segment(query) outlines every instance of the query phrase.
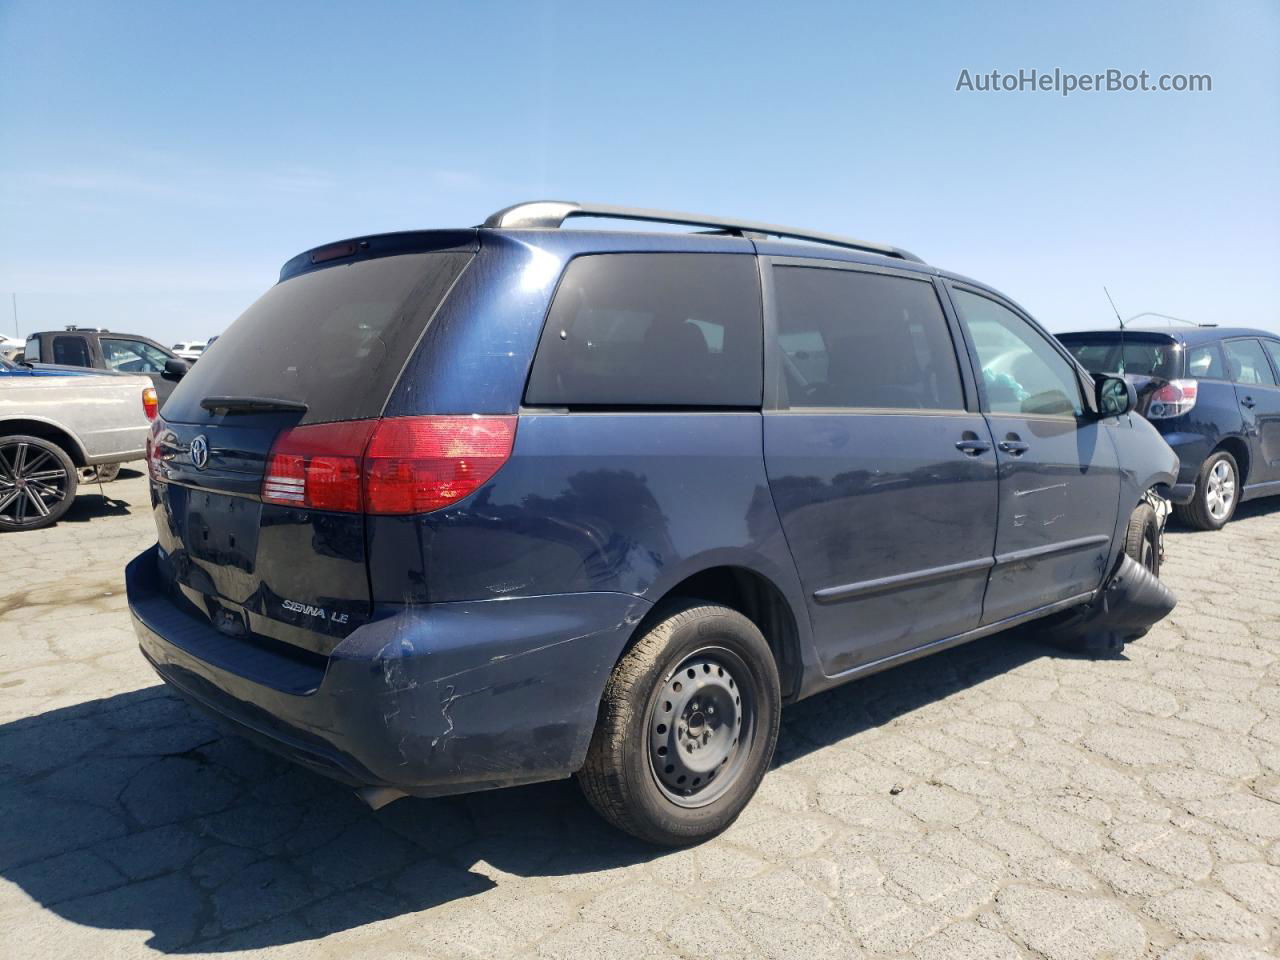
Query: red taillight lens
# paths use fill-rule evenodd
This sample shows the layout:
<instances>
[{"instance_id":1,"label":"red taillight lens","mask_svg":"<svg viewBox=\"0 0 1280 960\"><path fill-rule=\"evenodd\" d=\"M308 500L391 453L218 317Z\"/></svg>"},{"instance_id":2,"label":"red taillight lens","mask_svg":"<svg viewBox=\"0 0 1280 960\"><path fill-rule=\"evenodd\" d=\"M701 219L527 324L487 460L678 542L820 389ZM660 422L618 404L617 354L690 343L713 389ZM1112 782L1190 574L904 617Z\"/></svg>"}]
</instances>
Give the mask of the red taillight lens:
<instances>
[{"instance_id":1,"label":"red taillight lens","mask_svg":"<svg viewBox=\"0 0 1280 960\"><path fill-rule=\"evenodd\" d=\"M1163 385L1152 395L1146 414L1147 418L1152 420L1172 418L1187 413L1195 406L1198 392L1198 382L1193 379L1170 380Z\"/></svg>"},{"instance_id":2,"label":"red taillight lens","mask_svg":"<svg viewBox=\"0 0 1280 960\"><path fill-rule=\"evenodd\" d=\"M148 420L154 421L158 413L158 400L157 393L154 387L146 387L142 393L142 401L144 412Z\"/></svg>"},{"instance_id":3,"label":"red taillight lens","mask_svg":"<svg viewBox=\"0 0 1280 960\"><path fill-rule=\"evenodd\" d=\"M344 512L358 512L362 509L361 458L377 421L366 420L308 425L283 431L272 447L262 485L262 500L270 503Z\"/></svg>"},{"instance_id":4,"label":"red taillight lens","mask_svg":"<svg viewBox=\"0 0 1280 960\"><path fill-rule=\"evenodd\" d=\"M511 456L517 421L515 416L426 416L307 425L282 432L271 449L262 485L263 502L325 510L377 514L409 514L433 511L468 496L491 478Z\"/></svg>"},{"instance_id":5,"label":"red taillight lens","mask_svg":"<svg viewBox=\"0 0 1280 960\"><path fill-rule=\"evenodd\" d=\"M379 422L365 454L365 509L373 514L407 514L435 510L468 496L491 478L510 457L514 441L517 416L434 416L385 419Z\"/></svg>"}]
</instances>

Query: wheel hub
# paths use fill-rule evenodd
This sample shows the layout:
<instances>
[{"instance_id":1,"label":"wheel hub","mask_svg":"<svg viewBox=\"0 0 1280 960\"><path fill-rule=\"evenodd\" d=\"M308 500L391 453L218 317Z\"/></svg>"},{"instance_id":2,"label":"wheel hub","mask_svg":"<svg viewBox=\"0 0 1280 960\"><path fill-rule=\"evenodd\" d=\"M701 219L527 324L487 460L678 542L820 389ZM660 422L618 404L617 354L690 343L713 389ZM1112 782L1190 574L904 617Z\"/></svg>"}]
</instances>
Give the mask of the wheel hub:
<instances>
[{"instance_id":1,"label":"wheel hub","mask_svg":"<svg viewBox=\"0 0 1280 960\"><path fill-rule=\"evenodd\" d=\"M754 732L754 693L739 682L739 677L746 677L745 667L730 652L707 650L692 655L667 677L659 690L650 715L648 742L651 768L662 791L676 803L686 806L698 806L712 801L730 784Z\"/></svg>"}]
</instances>

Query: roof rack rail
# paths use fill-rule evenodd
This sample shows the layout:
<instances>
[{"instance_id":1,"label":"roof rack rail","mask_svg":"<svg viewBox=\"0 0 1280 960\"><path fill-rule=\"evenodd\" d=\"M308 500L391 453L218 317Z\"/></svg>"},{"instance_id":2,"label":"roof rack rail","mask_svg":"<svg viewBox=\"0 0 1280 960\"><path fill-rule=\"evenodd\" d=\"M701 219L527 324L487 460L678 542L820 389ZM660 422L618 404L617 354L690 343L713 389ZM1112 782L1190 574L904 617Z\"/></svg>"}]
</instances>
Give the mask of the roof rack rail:
<instances>
[{"instance_id":1,"label":"roof rack rail","mask_svg":"<svg viewBox=\"0 0 1280 960\"><path fill-rule=\"evenodd\" d=\"M914 262L925 262L918 257L900 248L831 234L773 224L703 215L609 205L582 204L562 201L534 201L517 204L500 210L488 217L481 226L489 228L530 229L558 229L571 217L591 217L665 223L710 228L746 237L772 236L800 240L870 252Z\"/></svg>"}]
</instances>

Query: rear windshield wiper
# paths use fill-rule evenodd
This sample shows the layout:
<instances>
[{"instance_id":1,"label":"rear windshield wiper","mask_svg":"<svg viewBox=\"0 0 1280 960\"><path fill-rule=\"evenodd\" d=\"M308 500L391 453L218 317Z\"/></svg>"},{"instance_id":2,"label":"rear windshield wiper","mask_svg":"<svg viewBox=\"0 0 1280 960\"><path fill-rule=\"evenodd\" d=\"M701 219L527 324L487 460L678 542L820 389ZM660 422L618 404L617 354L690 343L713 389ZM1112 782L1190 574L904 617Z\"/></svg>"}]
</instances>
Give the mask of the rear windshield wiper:
<instances>
[{"instance_id":1,"label":"rear windshield wiper","mask_svg":"<svg viewBox=\"0 0 1280 960\"><path fill-rule=\"evenodd\" d=\"M307 404L301 402L265 397L241 396L209 396L200 401L200 407L211 412L224 411L228 413L290 412L306 412L308 408Z\"/></svg>"}]
</instances>

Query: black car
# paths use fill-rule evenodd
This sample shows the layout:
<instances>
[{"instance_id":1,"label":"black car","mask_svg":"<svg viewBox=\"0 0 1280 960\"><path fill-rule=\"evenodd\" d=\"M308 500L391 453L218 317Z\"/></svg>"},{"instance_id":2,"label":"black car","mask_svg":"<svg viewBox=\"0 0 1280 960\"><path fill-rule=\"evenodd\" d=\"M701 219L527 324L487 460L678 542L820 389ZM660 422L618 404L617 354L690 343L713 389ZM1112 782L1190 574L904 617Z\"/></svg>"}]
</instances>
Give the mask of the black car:
<instances>
[{"instance_id":1,"label":"black car","mask_svg":"<svg viewBox=\"0 0 1280 960\"><path fill-rule=\"evenodd\" d=\"M1151 420L1180 458L1179 478L1171 493L1176 516L1185 523L1206 530L1220 529L1232 516L1239 503L1259 497L1280 495L1280 334L1250 328L1162 328L1061 333L1058 337L1084 367L1095 373L1120 373L1135 381L1142 395L1138 409Z\"/></svg>"},{"instance_id":2,"label":"black car","mask_svg":"<svg viewBox=\"0 0 1280 960\"><path fill-rule=\"evenodd\" d=\"M188 368L189 363L155 341L139 335L112 332L104 330L72 327L64 330L39 332L28 335L23 356L27 363L74 367L146 375L152 380L161 407Z\"/></svg>"},{"instance_id":3,"label":"black car","mask_svg":"<svg viewBox=\"0 0 1280 960\"><path fill-rule=\"evenodd\" d=\"M127 594L143 652L167 683L271 748L353 786L374 806L402 796L447 794L578 775L589 801L614 824L656 843L688 843L722 830L748 802L771 760L782 706L836 685L1027 621L1118 646L1172 609L1173 599L1157 578L1159 529L1147 492L1174 483L1178 459L1146 420L1129 414L1135 392L1121 378L1092 379L1020 308L988 286L942 271L895 247L736 220L543 202L502 210L477 228L359 237L301 253L188 373L163 410L149 444L150 491L159 542L128 565ZM574 215L668 221L711 231L686 233L560 229Z\"/></svg>"}]
</instances>

